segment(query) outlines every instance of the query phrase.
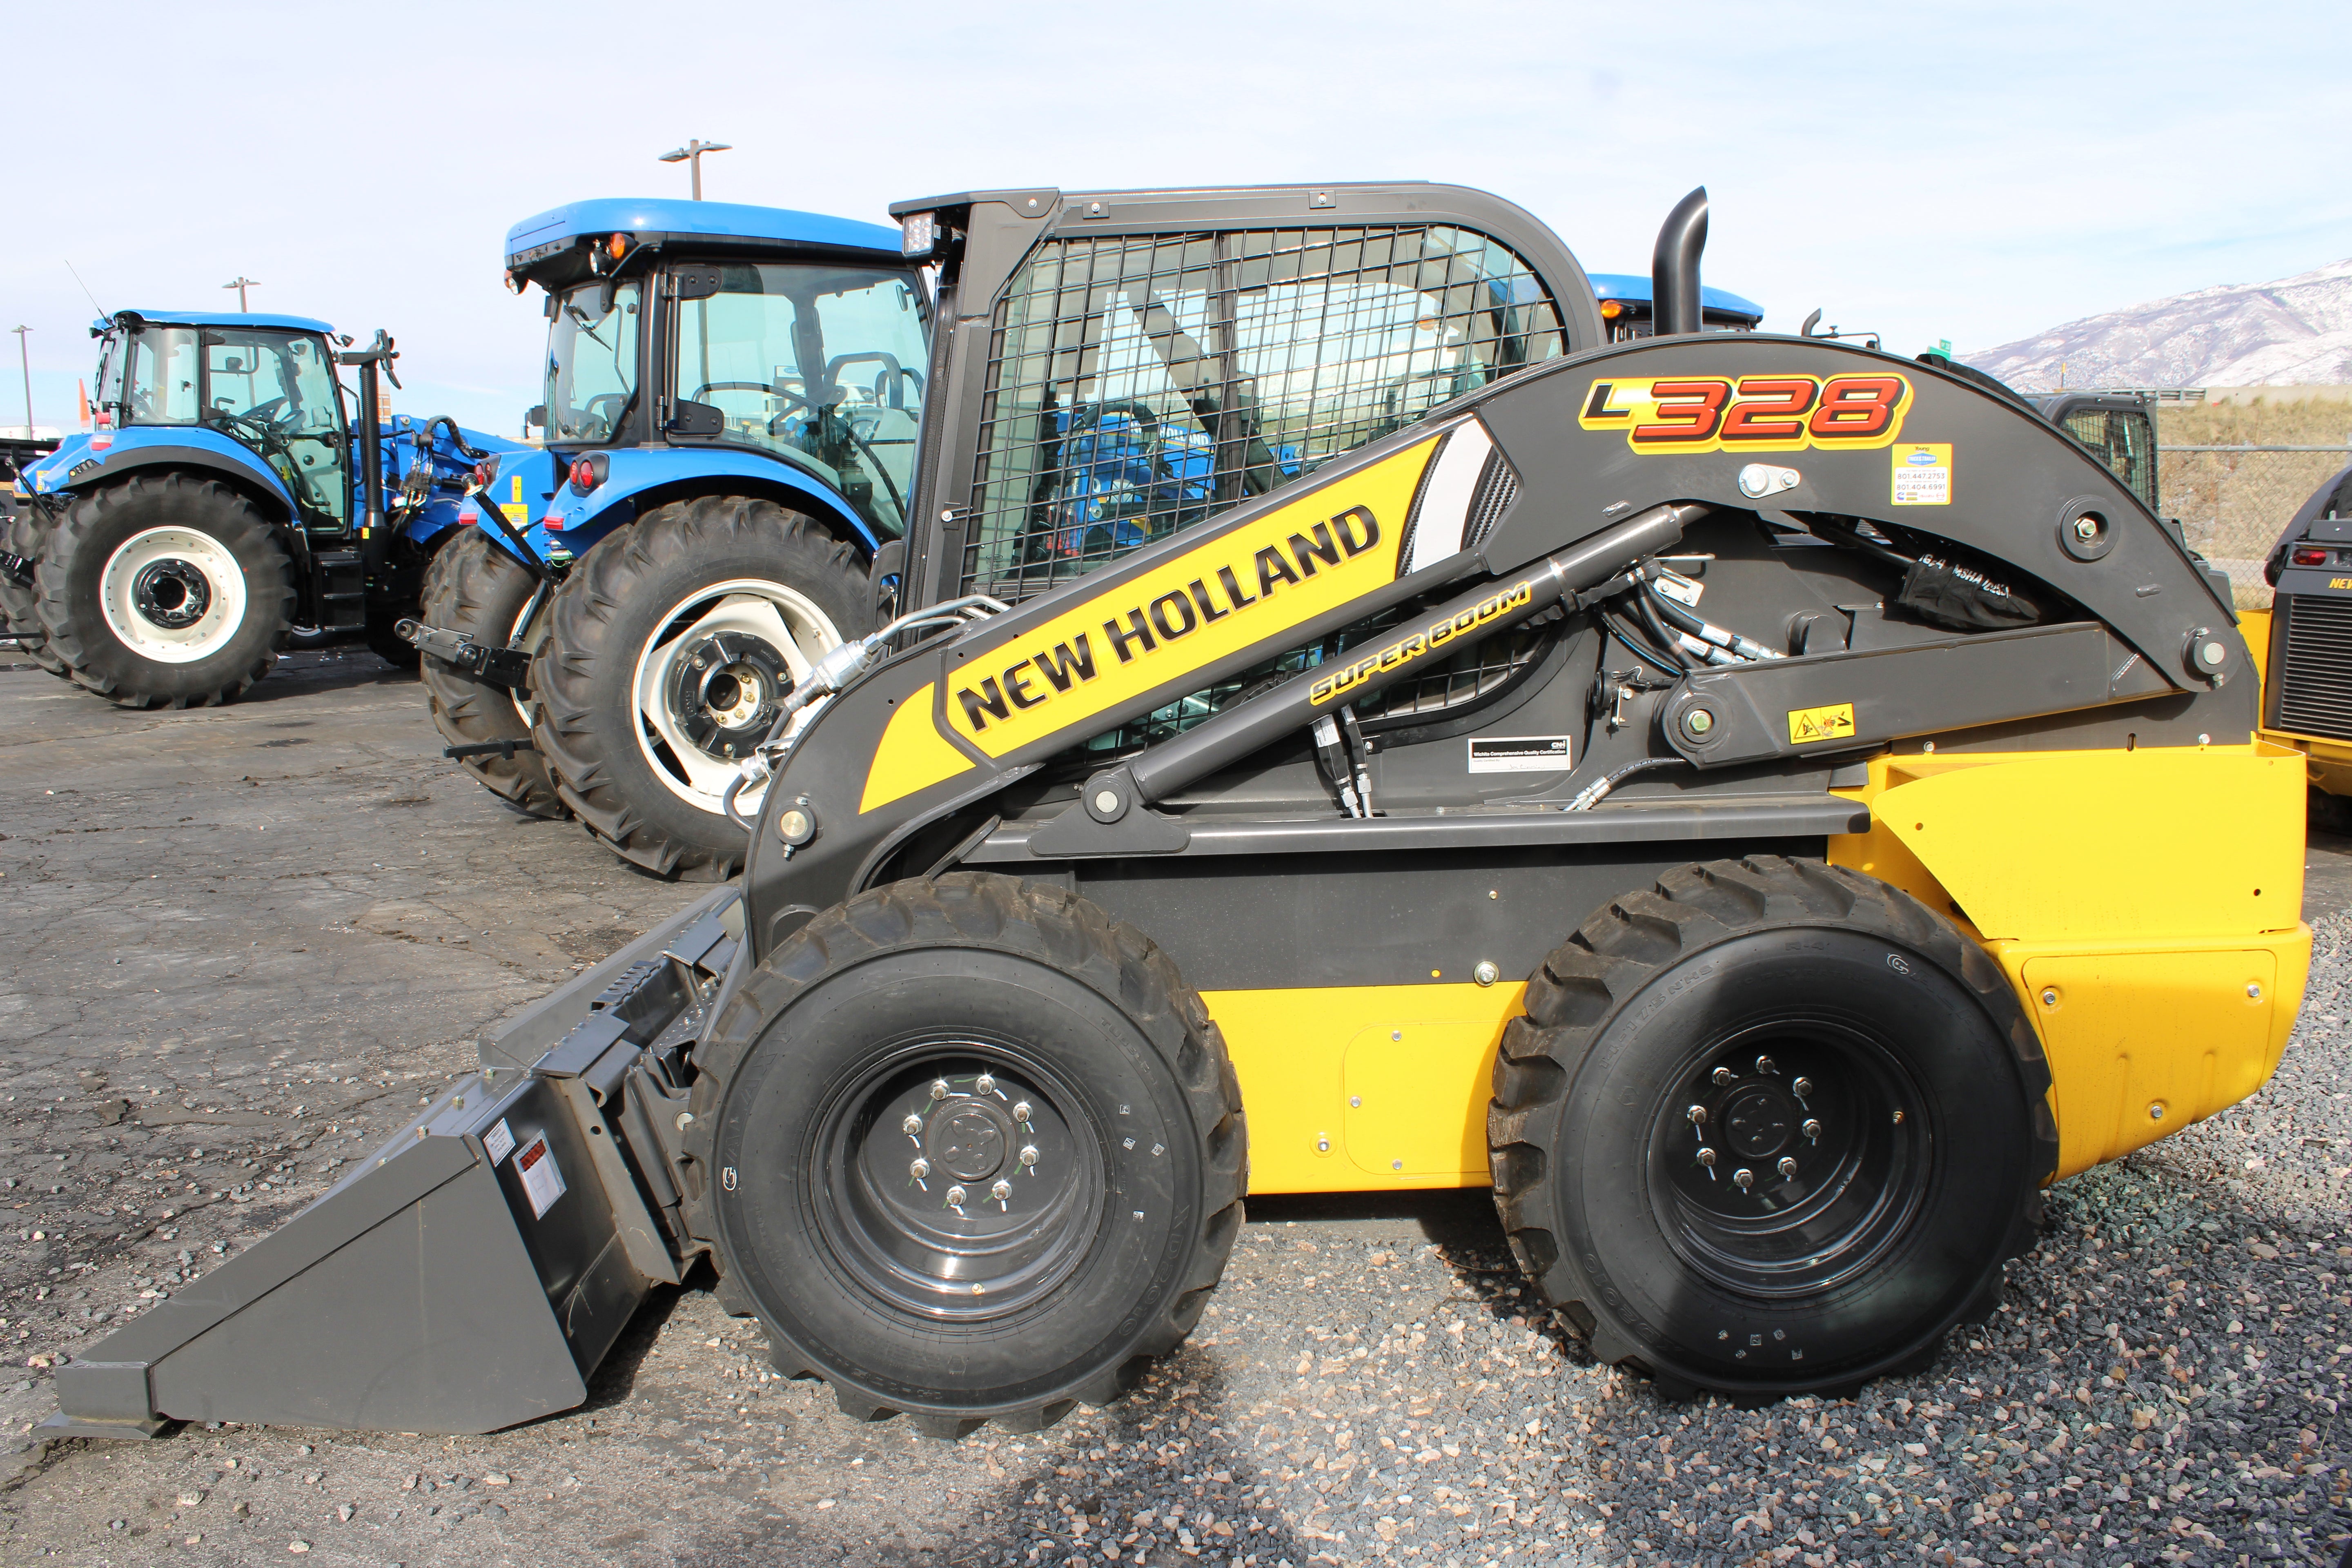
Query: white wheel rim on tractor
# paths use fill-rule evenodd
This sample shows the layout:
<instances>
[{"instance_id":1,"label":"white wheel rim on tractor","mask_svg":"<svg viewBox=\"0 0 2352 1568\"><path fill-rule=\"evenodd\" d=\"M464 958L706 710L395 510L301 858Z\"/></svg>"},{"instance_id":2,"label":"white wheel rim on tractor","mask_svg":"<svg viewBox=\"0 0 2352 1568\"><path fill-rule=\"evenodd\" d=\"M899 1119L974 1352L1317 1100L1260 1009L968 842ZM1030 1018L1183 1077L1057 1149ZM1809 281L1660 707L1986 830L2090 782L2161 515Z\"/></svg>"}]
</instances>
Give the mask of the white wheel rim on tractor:
<instances>
[{"instance_id":1,"label":"white wheel rim on tractor","mask_svg":"<svg viewBox=\"0 0 2352 1568\"><path fill-rule=\"evenodd\" d=\"M247 608L247 586L243 570L226 546L206 534L184 528L159 527L137 532L116 549L104 564L100 585L100 612L110 632L136 655L162 663L186 664L204 659L228 643L241 627Z\"/></svg>"},{"instance_id":2,"label":"white wheel rim on tractor","mask_svg":"<svg viewBox=\"0 0 2352 1568\"><path fill-rule=\"evenodd\" d=\"M660 619L659 628L638 657L634 681L638 746L656 776L678 798L699 810L719 816L724 791L739 775L740 763L772 721L772 709L789 691L754 664L718 658L714 650L766 650L766 662L782 661L793 685L805 679L814 661L844 640L827 615L799 591L772 580L744 578L710 584L680 600ZM707 749L688 730L718 719L731 726L717 731L737 749L730 754ZM713 699L698 710L676 700L683 681ZM756 811L762 790L748 789L737 796L739 810ZM690 661L698 655L711 658L710 666L697 669Z\"/></svg>"}]
</instances>

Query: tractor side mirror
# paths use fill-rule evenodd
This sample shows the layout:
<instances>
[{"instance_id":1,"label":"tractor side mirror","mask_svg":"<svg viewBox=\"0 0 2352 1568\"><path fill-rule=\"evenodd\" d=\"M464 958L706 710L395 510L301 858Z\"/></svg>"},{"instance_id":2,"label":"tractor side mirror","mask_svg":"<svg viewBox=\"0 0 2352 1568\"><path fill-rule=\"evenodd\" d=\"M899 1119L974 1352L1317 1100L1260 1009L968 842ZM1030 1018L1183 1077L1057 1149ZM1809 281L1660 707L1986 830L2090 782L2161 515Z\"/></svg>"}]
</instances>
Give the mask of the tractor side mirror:
<instances>
[{"instance_id":1,"label":"tractor side mirror","mask_svg":"<svg viewBox=\"0 0 2352 1568\"><path fill-rule=\"evenodd\" d=\"M526 428L544 427L547 422L547 406L543 404L531 406L527 412L525 417Z\"/></svg>"}]
</instances>

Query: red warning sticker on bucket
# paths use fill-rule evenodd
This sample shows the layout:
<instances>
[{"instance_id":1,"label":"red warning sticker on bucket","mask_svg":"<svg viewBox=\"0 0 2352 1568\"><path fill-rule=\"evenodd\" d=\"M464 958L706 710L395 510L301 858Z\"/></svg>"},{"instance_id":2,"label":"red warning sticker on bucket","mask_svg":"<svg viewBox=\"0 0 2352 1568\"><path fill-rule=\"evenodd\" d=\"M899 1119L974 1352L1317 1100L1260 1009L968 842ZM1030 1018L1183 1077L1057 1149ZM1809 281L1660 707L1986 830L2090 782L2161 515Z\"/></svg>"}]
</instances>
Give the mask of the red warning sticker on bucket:
<instances>
[{"instance_id":1,"label":"red warning sticker on bucket","mask_svg":"<svg viewBox=\"0 0 2352 1568\"><path fill-rule=\"evenodd\" d=\"M543 1132L534 1136L515 1156L515 1165L536 1217L542 1217L567 1189Z\"/></svg>"}]
</instances>

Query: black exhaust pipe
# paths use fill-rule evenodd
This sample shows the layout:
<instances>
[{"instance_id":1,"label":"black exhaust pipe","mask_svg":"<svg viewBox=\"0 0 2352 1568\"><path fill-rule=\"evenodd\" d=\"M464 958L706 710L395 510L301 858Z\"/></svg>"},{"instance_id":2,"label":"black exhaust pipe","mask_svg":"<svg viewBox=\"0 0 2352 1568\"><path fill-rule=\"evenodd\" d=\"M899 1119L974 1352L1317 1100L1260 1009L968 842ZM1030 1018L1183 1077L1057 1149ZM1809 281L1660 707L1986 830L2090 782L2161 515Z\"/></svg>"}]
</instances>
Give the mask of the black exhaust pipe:
<instances>
[{"instance_id":1,"label":"black exhaust pipe","mask_svg":"<svg viewBox=\"0 0 2352 1568\"><path fill-rule=\"evenodd\" d=\"M1704 186L1693 190L1675 205L1659 232L1653 258L1653 333L1659 337L1703 331L1700 260L1706 238L1708 199Z\"/></svg>"}]
</instances>

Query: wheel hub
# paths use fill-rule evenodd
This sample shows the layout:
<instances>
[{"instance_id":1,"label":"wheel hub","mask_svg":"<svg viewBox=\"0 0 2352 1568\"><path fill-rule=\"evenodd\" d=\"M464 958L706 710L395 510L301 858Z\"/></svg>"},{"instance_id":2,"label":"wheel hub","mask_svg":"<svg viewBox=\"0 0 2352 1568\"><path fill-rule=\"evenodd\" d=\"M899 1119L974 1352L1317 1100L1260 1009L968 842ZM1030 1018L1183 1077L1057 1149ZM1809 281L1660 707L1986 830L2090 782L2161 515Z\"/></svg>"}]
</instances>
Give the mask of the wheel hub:
<instances>
[{"instance_id":1,"label":"wheel hub","mask_svg":"<svg viewBox=\"0 0 2352 1568\"><path fill-rule=\"evenodd\" d=\"M782 653L754 635L731 629L696 638L679 650L674 663L669 701L677 726L693 744L709 753L729 758L744 755L765 736L794 683Z\"/></svg>"},{"instance_id":2,"label":"wheel hub","mask_svg":"<svg viewBox=\"0 0 2352 1568\"><path fill-rule=\"evenodd\" d=\"M1081 1103L1042 1073L1000 1058L975 1041L961 1051L899 1059L839 1104L825 1139L829 1164L820 1205L824 1227L837 1260L866 1290L890 1306L930 1318L975 1319L1012 1313L1050 1291L1084 1257L1100 1228L1105 1198L1101 1150Z\"/></svg>"},{"instance_id":3,"label":"wheel hub","mask_svg":"<svg viewBox=\"0 0 2352 1568\"><path fill-rule=\"evenodd\" d=\"M1743 1030L1696 1057L1680 1088L1662 1105L1652 1138L1653 1203L1669 1239L1693 1266L1731 1289L1759 1296L1819 1291L1863 1267L1892 1242L1918 1200L1928 1167L1927 1133L1906 1079L1882 1046L1842 1024L1807 1021Z\"/></svg>"},{"instance_id":4,"label":"wheel hub","mask_svg":"<svg viewBox=\"0 0 2352 1568\"><path fill-rule=\"evenodd\" d=\"M191 626L202 618L212 605L212 588L201 569L193 563L173 556L151 561L138 570L132 584L132 606L143 619L163 629L176 631Z\"/></svg>"}]
</instances>

